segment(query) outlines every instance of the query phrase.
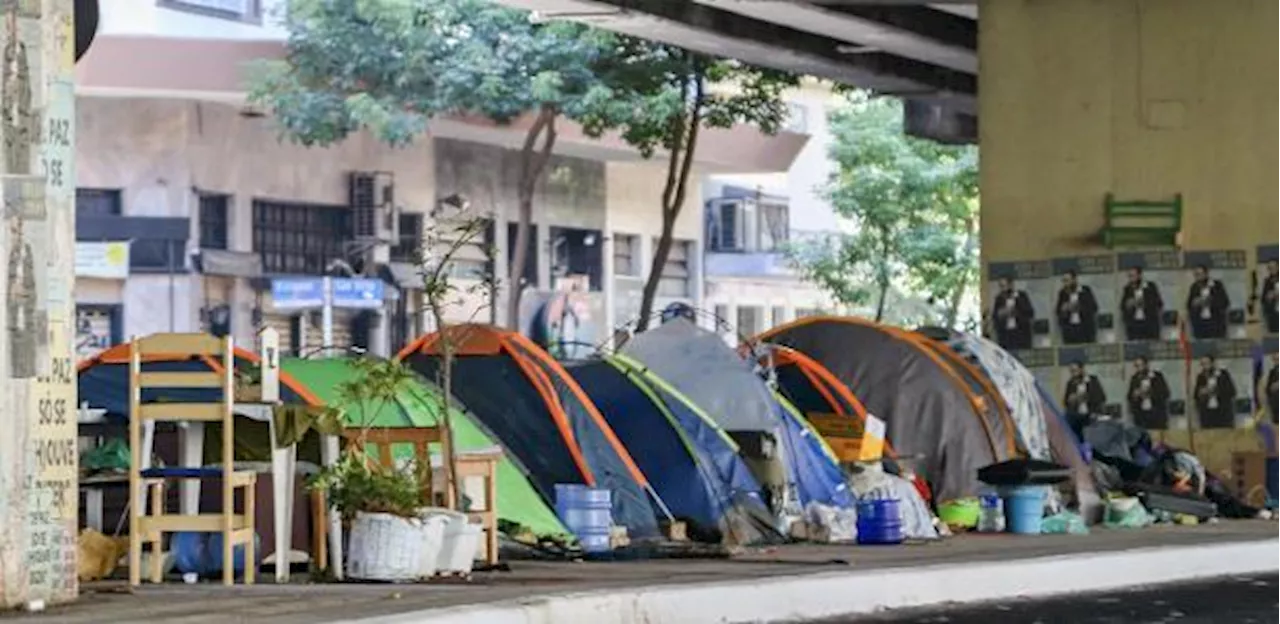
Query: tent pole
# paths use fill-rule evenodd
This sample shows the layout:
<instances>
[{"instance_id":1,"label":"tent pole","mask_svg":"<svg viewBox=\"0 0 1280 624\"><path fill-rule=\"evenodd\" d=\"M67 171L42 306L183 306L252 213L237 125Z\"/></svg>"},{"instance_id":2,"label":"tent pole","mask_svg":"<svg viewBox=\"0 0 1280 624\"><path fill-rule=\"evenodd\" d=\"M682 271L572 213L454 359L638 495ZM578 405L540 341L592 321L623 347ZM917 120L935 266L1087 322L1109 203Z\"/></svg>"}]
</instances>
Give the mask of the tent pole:
<instances>
[{"instance_id":1,"label":"tent pole","mask_svg":"<svg viewBox=\"0 0 1280 624\"><path fill-rule=\"evenodd\" d=\"M674 522L675 518L669 509L650 484L646 483L644 487L646 492L650 495L668 521Z\"/></svg>"}]
</instances>

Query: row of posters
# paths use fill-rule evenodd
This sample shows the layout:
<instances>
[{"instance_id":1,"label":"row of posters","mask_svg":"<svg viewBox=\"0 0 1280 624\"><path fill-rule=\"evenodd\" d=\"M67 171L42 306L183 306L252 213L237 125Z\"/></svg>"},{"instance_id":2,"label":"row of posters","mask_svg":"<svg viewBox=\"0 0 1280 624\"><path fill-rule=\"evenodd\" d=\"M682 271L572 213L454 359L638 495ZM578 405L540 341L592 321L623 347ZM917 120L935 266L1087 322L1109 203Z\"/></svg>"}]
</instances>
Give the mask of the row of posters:
<instances>
[{"instance_id":1,"label":"row of posters","mask_svg":"<svg viewBox=\"0 0 1280 624\"><path fill-rule=\"evenodd\" d=\"M1053 390L1069 421L1083 423L1093 414L1109 415L1148 429L1220 429L1253 426L1257 408L1264 406L1274 422L1277 415L1277 339L1271 336L1259 342L1247 340L1193 341L1146 341L1013 351L1047 389Z\"/></svg>"},{"instance_id":2,"label":"row of posters","mask_svg":"<svg viewBox=\"0 0 1280 624\"><path fill-rule=\"evenodd\" d=\"M988 272L990 296L985 318L986 334L1018 357L1059 400L1070 420L1086 421L1090 414L1106 414L1148 429L1217 429L1252 426L1257 407L1265 407L1275 421L1277 410L1277 279L1278 245L1257 247L1252 264L1245 250L1155 251L1057 258L1039 261L992 263ZM1251 338L1250 325L1258 325L1262 339Z\"/></svg>"},{"instance_id":3,"label":"row of posters","mask_svg":"<svg viewBox=\"0 0 1280 624\"><path fill-rule=\"evenodd\" d=\"M1190 341L1241 340L1249 337L1248 325L1259 324L1264 335L1280 333L1280 315L1277 310L1278 245L1258 246L1252 270L1245 250L1155 251L1069 257L1020 262L992 262L988 268L989 307L983 316L987 333L1009 351L1067 346L1179 340L1184 329Z\"/></svg>"}]
</instances>

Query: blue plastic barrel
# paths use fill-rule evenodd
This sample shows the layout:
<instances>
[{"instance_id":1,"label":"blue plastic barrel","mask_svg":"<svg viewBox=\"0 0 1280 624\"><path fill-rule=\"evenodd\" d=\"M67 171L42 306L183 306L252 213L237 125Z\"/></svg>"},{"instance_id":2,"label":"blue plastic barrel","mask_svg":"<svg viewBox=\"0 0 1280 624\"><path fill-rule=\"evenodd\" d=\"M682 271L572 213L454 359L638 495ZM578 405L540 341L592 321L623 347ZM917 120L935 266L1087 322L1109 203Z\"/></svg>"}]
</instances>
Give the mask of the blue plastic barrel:
<instances>
[{"instance_id":1,"label":"blue plastic barrel","mask_svg":"<svg viewBox=\"0 0 1280 624\"><path fill-rule=\"evenodd\" d=\"M859 544L877 545L902 543L904 539L903 527L900 503L897 499L880 499L878 500L860 500L857 504L857 540Z\"/></svg>"},{"instance_id":2,"label":"blue plastic barrel","mask_svg":"<svg viewBox=\"0 0 1280 624\"><path fill-rule=\"evenodd\" d=\"M1005 510L1007 529L1010 533L1021 534L1040 534L1044 510L1044 505L1048 486L1018 486L1004 488L1002 492Z\"/></svg>"},{"instance_id":3,"label":"blue plastic barrel","mask_svg":"<svg viewBox=\"0 0 1280 624\"><path fill-rule=\"evenodd\" d=\"M613 522L611 514L612 508L611 492L606 489L591 488L581 484L555 484L557 514L568 529L574 533L585 552L604 552L610 550L610 533Z\"/></svg>"},{"instance_id":4,"label":"blue plastic barrel","mask_svg":"<svg viewBox=\"0 0 1280 624\"><path fill-rule=\"evenodd\" d=\"M219 532L210 532L208 536L207 546L208 570L210 574L219 573L223 570L223 534ZM245 545L241 543L233 546L233 571L237 574L243 573L245 566ZM254 536L255 550L255 555L258 560L253 562L255 570L260 563L262 554L260 537L256 532Z\"/></svg>"}]
</instances>

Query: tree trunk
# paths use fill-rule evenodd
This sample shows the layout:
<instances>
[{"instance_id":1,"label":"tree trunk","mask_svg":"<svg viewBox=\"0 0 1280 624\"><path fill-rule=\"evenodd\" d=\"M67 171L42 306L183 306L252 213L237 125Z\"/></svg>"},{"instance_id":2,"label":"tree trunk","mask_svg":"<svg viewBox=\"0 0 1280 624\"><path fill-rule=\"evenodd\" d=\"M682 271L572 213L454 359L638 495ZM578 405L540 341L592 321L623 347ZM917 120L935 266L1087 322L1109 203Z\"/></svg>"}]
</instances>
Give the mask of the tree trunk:
<instances>
[{"instance_id":1,"label":"tree trunk","mask_svg":"<svg viewBox=\"0 0 1280 624\"><path fill-rule=\"evenodd\" d=\"M705 93L705 84L701 66L695 66L693 80L682 82L684 95L688 95L688 83L693 82L693 99L686 116L678 120L673 120L672 135L666 180L662 198L662 232L653 256L650 269L643 290L636 331L641 332L648 329L653 311L657 290L672 248L675 223L684 204L702 118L702 111Z\"/></svg>"},{"instance_id":2,"label":"tree trunk","mask_svg":"<svg viewBox=\"0 0 1280 624\"><path fill-rule=\"evenodd\" d=\"M878 323L883 322L884 314L886 309L887 297L890 287L890 283L887 281L881 281L878 285L879 290L878 294L876 311L874 320Z\"/></svg>"},{"instance_id":3,"label":"tree trunk","mask_svg":"<svg viewBox=\"0 0 1280 624\"><path fill-rule=\"evenodd\" d=\"M523 287L521 282L526 268L530 247L530 235L534 193L548 162L557 137L554 123L557 113L553 107L545 106L540 109L537 117L527 132L521 153L521 170L518 186L518 212L515 247L512 251L509 264L506 324L508 329L519 331L520 305ZM495 237L498 230L495 224Z\"/></svg>"},{"instance_id":4,"label":"tree trunk","mask_svg":"<svg viewBox=\"0 0 1280 624\"><path fill-rule=\"evenodd\" d=\"M945 318L946 327L955 331L958 321L959 309L963 302L965 294L969 287L969 271L965 270L961 274L960 278L951 296ZM971 215L965 222L965 238L963 248L967 252L972 246L975 229L975 218Z\"/></svg>"},{"instance_id":5,"label":"tree trunk","mask_svg":"<svg viewBox=\"0 0 1280 624\"><path fill-rule=\"evenodd\" d=\"M454 355L453 336L446 331L447 327L437 300L432 305L433 315L436 322L442 360L439 383L442 394L442 411L440 420L441 434L441 450L442 462L445 472L445 507L456 510L459 506L459 499L457 483L457 462L453 443L451 407Z\"/></svg>"}]
</instances>

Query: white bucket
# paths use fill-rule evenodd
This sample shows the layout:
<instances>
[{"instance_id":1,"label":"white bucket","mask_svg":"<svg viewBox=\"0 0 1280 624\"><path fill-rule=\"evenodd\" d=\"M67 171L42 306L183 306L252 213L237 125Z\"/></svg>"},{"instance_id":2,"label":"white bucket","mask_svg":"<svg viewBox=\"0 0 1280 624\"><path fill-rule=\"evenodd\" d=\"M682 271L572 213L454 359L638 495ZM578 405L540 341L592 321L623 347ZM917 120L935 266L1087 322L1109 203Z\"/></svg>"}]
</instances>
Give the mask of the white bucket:
<instances>
[{"instance_id":1,"label":"white bucket","mask_svg":"<svg viewBox=\"0 0 1280 624\"><path fill-rule=\"evenodd\" d=\"M443 538L436 565L437 573L446 574L468 574L472 571L479 547L482 528L479 524L469 524L466 514L442 509L431 509L425 517L440 517L446 519L443 531Z\"/></svg>"},{"instance_id":2,"label":"white bucket","mask_svg":"<svg viewBox=\"0 0 1280 624\"><path fill-rule=\"evenodd\" d=\"M409 519L382 513L358 513L352 524L348 546L347 575L353 579L383 581L408 581L417 579L421 576L424 538L421 520Z\"/></svg>"},{"instance_id":3,"label":"white bucket","mask_svg":"<svg viewBox=\"0 0 1280 624\"><path fill-rule=\"evenodd\" d=\"M420 578L430 578L436 575L439 571L438 567L445 534L446 527L449 523L448 516L437 513L446 510L431 508L427 508L420 511L422 538L422 544Z\"/></svg>"}]
</instances>

